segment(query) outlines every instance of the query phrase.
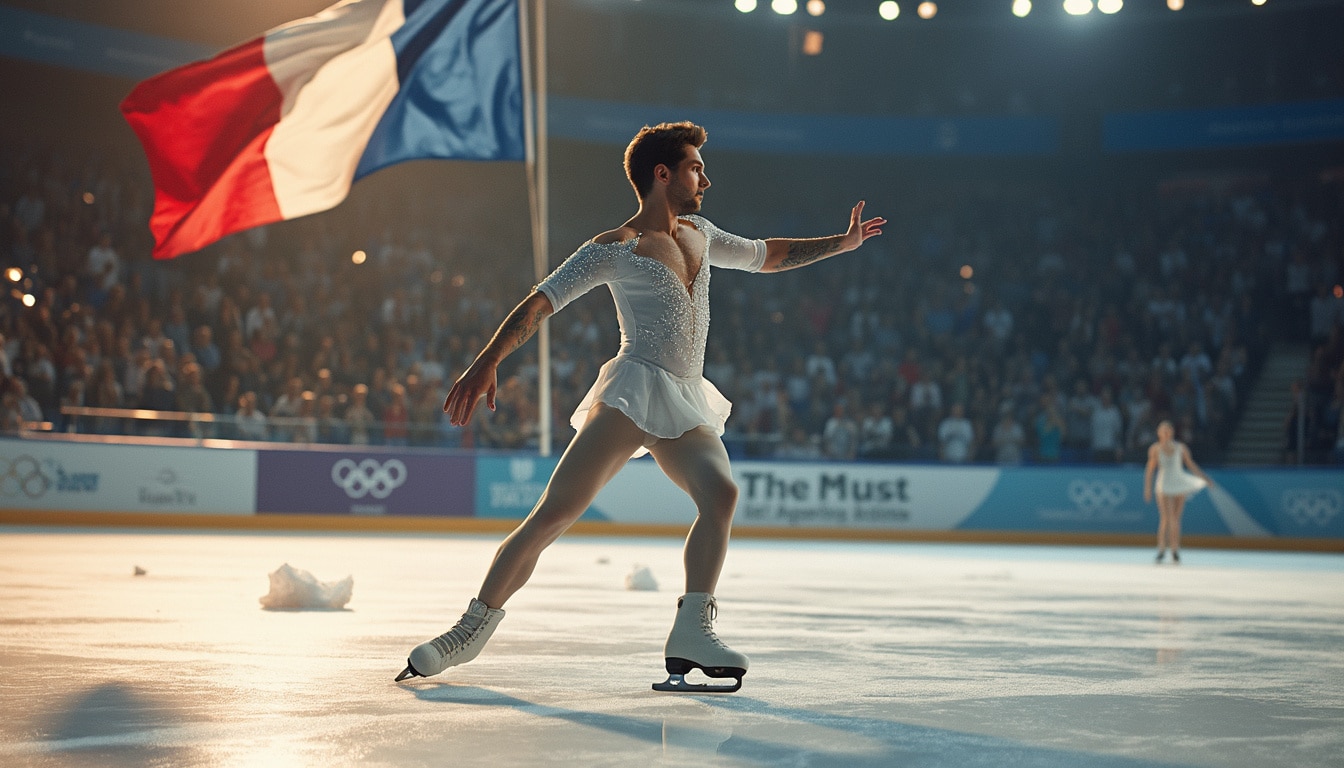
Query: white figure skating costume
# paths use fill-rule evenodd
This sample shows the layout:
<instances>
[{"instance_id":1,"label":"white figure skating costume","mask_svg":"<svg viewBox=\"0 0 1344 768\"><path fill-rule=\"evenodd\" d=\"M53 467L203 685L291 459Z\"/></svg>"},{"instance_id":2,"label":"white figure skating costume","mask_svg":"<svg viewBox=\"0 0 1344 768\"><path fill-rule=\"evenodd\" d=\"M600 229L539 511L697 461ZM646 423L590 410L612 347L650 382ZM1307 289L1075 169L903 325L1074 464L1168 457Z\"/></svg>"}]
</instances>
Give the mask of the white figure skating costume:
<instances>
[{"instance_id":1,"label":"white figure skating costume","mask_svg":"<svg viewBox=\"0 0 1344 768\"><path fill-rule=\"evenodd\" d=\"M725 233L700 216L680 217L703 234L705 241L700 267L688 289L671 269L655 259L634 254L640 238L613 244L586 243L535 288L550 300L554 313L600 284L608 285L615 303L621 334L619 354L601 367L596 381L570 419L576 431L584 425L589 412L598 401L621 411L649 436L646 446L656 439L674 439L702 425L721 435L732 404L702 375L709 323L709 283L711 266L758 272L766 261L766 243ZM738 690L748 665L748 657L724 645L712 631L718 605L710 593L688 593L678 600L677 615L665 648L668 682L654 685L655 690L686 692L729 692ZM461 620L448 632L414 648L397 680L434 675L477 656L505 614L473 598ZM733 685L687 684L684 675L697 668L712 678L736 678ZM648 453L643 446L633 456Z\"/></svg>"},{"instance_id":2,"label":"white figure skating costume","mask_svg":"<svg viewBox=\"0 0 1344 768\"><path fill-rule=\"evenodd\" d=\"M681 216L703 234L706 242L699 271L693 278L689 291L671 269L655 259L634 254L640 238L612 244L586 243L536 287L549 298L555 312L598 285L607 284L613 296L621 334L621 345L617 356L603 365L594 384L571 417L571 426L579 430L598 401L621 411L653 438L673 439L696 427L706 426L721 436L732 405L702 374L709 323L709 266L758 272L764 264L766 247L763 240L750 240L724 232L699 215ZM642 447L634 456L648 452Z\"/></svg>"},{"instance_id":3,"label":"white figure skating costume","mask_svg":"<svg viewBox=\"0 0 1344 768\"><path fill-rule=\"evenodd\" d=\"M1157 493L1166 496L1189 496L1207 487L1207 481L1185 471L1183 461L1185 446L1175 441L1173 450L1168 452L1159 447L1157 451L1158 459L1158 471L1155 484Z\"/></svg>"}]
</instances>

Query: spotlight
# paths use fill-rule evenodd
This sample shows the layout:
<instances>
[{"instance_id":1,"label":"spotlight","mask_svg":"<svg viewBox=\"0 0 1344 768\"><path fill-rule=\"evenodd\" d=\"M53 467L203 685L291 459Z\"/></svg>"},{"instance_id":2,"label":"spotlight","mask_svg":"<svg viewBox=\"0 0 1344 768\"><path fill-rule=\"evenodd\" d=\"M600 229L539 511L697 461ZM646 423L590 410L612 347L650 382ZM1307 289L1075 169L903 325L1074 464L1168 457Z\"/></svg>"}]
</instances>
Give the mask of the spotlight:
<instances>
[{"instance_id":1,"label":"spotlight","mask_svg":"<svg viewBox=\"0 0 1344 768\"><path fill-rule=\"evenodd\" d=\"M1032 8L1031 0L1014 0L1012 7L1012 11L1014 15L1020 18L1026 17L1030 12Z\"/></svg>"},{"instance_id":2,"label":"spotlight","mask_svg":"<svg viewBox=\"0 0 1344 768\"><path fill-rule=\"evenodd\" d=\"M878 11L881 18L888 21L895 20L899 15L900 11L898 3L893 0L884 0L879 4Z\"/></svg>"},{"instance_id":3,"label":"spotlight","mask_svg":"<svg viewBox=\"0 0 1344 768\"><path fill-rule=\"evenodd\" d=\"M779 15L791 15L797 11L798 7L797 0L772 0L771 5L772 10Z\"/></svg>"},{"instance_id":4,"label":"spotlight","mask_svg":"<svg viewBox=\"0 0 1344 768\"><path fill-rule=\"evenodd\" d=\"M365 263L367 256L366 252L362 250L356 250L351 257L352 262L357 265Z\"/></svg>"},{"instance_id":5,"label":"spotlight","mask_svg":"<svg viewBox=\"0 0 1344 768\"><path fill-rule=\"evenodd\" d=\"M1093 8L1092 0L1064 0L1063 7L1066 12L1071 15L1084 15L1091 12Z\"/></svg>"},{"instance_id":6,"label":"spotlight","mask_svg":"<svg viewBox=\"0 0 1344 768\"><path fill-rule=\"evenodd\" d=\"M1261 6L1265 5L1266 1L1267 0L1251 0L1253 5L1257 6Z\"/></svg>"},{"instance_id":7,"label":"spotlight","mask_svg":"<svg viewBox=\"0 0 1344 768\"><path fill-rule=\"evenodd\" d=\"M1097 9L1104 14L1113 14L1120 11L1123 5L1123 0L1097 0Z\"/></svg>"},{"instance_id":8,"label":"spotlight","mask_svg":"<svg viewBox=\"0 0 1344 768\"><path fill-rule=\"evenodd\" d=\"M812 16L820 16L825 13L826 7L825 2L822 0L808 0L806 7L807 12Z\"/></svg>"},{"instance_id":9,"label":"spotlight","mask_svg":"<svg viewBox=\"0 0 1344 768\"><path fill-rule=\"evenodd\" d=\"M1167 0L1167 5L1170 10L1174 11L1178 11L1184 8L1184 0Z\"/></svg>"},{"instance_id":10,"label":"spotlight","mask_svg":"<svg viewBox=\"0 0 1344 768\"><path fill-rule=\"evenodd\" d=\"M25 293L22 298L22 302L25 307L31 307L35 306L36 302L36 298L33 294L29 293Z\"/></svg>"},{"instance_id":11,"label":"spotlight","mask_svg":"<svg viewBox=\"0 0 1344 768\"><path fill-rule=\"evenodd\" d=\"M972 278L974 273L973 267L968 264L962 266L959 271L960 278L961 277L968 280Z\"/></svg>"},{"instance_id":12,"label":"spotlight","mask_svg":"<svg viewBox=\"0 0 1344 768\"><path fill-rule=\"evenodd\" d=\"M7 278L14 283L20 282L23 278L23 273L21 269L17 267L10 267L5 273Z\"/></svg>"},{"instance_id":13,"label":"spotlight","mask_svg":"<svg viewBox=\"0 0 1344 768\"><path fill-rule=\"evenodd\" d=\"M750 13L757 8L757 0L735 0L734 7L742 13Z\"/></svg>"},{"instance_id":14,"label":"spotlight","mask_svg":"<svg viewBox=\"0 0 1344 768\"><path fill-rule=\"evenodd\" d=\"M921 2L917 8L917 14L923 19L932 19L936 14L938 9L936 3L929 0L925 0L925 2Z\"/></svg>"},{"instance_id":15,"label":"spotlight","mask_svg":"<svg viewBox=\"0 0 1344 768\"><path fill-rule=\"evenodd\" d=\"M816 56L822 53L824 38L823 32L815 30L807 30L804 37L802 48L803 54L811 56Z\"/></svg>"},{"instance_id":16,"label":"spotlight","mask_svg":"<svg viewBox=\"0 0 1344 768\"><path fill-rule=\"evenodd\" d=\"M91 205L95 202L95 197L93 193L89 192L84 192L81 197L82 201L86 204Z\"/></svg>"}]
</instances>

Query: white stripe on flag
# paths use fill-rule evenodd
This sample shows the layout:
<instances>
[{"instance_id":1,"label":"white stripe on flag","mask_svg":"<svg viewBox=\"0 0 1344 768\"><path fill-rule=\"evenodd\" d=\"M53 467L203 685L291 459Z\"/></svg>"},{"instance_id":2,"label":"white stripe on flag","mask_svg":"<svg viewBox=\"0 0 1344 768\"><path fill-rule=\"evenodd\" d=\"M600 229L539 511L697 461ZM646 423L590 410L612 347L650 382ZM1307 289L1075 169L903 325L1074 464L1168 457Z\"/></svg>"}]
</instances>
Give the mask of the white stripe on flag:
<instances>
[{"instance_id":1,"label":"white stripe on flag","mask_svg":"<svg viewBox=\"0 0 1344 768\"><path fill-rule=\"evenodd\" d=\"M281 216L288 219L328 209L339 203L348 193L357 164L372 134L399 88L396 56L389 36L404 24L402 0L357 0L330 8L315 17L281 27L266 35L265 59L284 95L285 109L266 146L265 155Z\"/></svg>"}]
</instances>

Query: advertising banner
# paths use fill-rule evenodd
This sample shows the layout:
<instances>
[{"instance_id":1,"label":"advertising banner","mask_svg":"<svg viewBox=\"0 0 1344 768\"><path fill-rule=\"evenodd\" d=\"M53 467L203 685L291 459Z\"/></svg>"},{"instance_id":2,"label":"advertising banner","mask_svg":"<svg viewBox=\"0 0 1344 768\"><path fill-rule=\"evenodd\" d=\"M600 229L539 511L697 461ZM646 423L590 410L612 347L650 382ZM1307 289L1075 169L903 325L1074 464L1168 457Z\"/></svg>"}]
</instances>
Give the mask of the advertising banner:
<instances>
[{"instance_id":1,"label":"advertising banner","mask_svg":"<svg viewBox=\"0 0 1344 768\"><path fill-rule=\"evenodd\" d=\"M296 513L464 517L472 515L474 499L473 457L430 453L308 450L259 450L257 454L257 479L256 510L260 513Z\"/></svg>"},{"instance_id":2,"label":"advertising banner","mask_svg":"<svg viewBox=\"0 0 1344 768\"><path fill-rule=\"evenodd\" d=\"M1288 469L1221 473L1210 473L1241 508L1263 522L1269 534L1286 537L1315 538L1344 538L1344 470Z\"/></svg>"},{"instance_id":3,"label":"advertising banner","mask_svg":"<svg viewBox=\"0 0 1344 768\"><path fill-rule=\"evenodd\" d=\"M477 517L501 519L521 519L529 513L541 496L559 458L520 454L512 456L481 456L476 459L475 490L475 508ZM589 510L581 520L605 519Z\"/></svg>"},{"instance_id":4,"label":"advertising banner","mask_svg":"<svg viewBox=\"0 0 1344 768\"><path fill-rule=\"evenodd\" d=\"M733 466L733 476L740 489L734 525L738 527L796 527L915 530L946 530L954 527L979 507L996 483L1000 471L992 468L955 468L875 464L836 464L737 462ZM652 461L635 461L626 466L598 495L592 507L604 519L628 523L691 523L697 511L687 495L669 481Z\"/></svg>"},{"instance_id":5,"label":"advertising banner","mask_svg":"<svg viewBox=\"0 0 1344 768\"><path fill-rule=\"evenodd\" d=\"M251 515L256 496L256 460L254 451L183 447L169 447L13 440L0 440L0 506L16 509Z\"/></svg>"}]
</instances>

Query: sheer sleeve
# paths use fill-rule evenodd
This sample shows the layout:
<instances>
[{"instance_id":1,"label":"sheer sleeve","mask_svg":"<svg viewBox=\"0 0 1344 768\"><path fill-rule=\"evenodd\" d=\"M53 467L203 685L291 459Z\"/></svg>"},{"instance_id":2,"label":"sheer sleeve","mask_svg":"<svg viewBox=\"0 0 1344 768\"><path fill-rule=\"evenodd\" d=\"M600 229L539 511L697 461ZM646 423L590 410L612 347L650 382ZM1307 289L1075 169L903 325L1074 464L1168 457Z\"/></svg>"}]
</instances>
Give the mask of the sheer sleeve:
<instances>
[{"instance_id":1,"label":"sheer sleeve","mask_svg":"<svg viewBox=\"0 0 1344 768\"><path fill-rule=\"evenodd\" d=\"M766 257L766 244L764 240L752 240L723 231L703 217L693 215L684 217L692 222L705 236L709 244L709 257L711 266L754 272L759 272L764 265Z\"/></svg>"},{"instance_id":2,"label":"sheer sleeve","mask_svg":"<svg viewBox=\"0 0 1344 768\"><path fill-rule=\"evenodd\" d=\"M558 312L565 306L595 287L612 281L616 275L616 257L623 244L606 245L590 242L582 246L538 285L534 289L545 294L551 303L554 312Z\"/></svg>"}]
</instances>

